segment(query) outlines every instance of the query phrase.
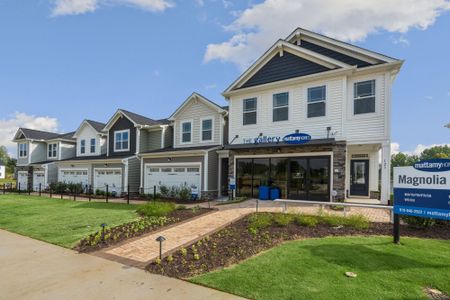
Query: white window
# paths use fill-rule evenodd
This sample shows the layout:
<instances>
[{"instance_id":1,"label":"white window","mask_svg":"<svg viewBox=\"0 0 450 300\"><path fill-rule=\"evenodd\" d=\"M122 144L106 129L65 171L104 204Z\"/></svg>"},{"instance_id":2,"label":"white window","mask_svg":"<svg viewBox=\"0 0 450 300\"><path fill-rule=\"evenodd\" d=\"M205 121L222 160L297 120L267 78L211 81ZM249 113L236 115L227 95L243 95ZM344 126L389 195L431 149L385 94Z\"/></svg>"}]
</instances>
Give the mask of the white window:
<instances>
[{"instance_id":1,"label":"white window","mask_svg":"<svg viewBox=\"0 0 450 300\"><path fill-rule=\"evenodd\" d=\"M307 101L308 105L307 112L307 117L310 118L316 117L325 116L326 112L326 86L320 86L316 87L308 88L308 92Z\"/></svg>"},{"instance_id":2,"label":"white window","mask_svg":"<svg viewBox=\"0 0 450 300\"><path fill-rule=\"evenodd\" d=\"M256 124L257 122L257 99L255 98L250 98L248 99L244 99L243 102L243 125L247 125Z\"/></svg>"},{"instance_id":3,"label":"white window","mask_svg":"<svg viewBox=\"0 0 450 300\"><path fill-rule=\"evenodd\" d=\"M80 141L80 152L81 154L85 154L86 150L86 142L84 139Z\"/></svg>"},{"instance_id":4,"label":"white window","mask_svg":"<svg viewBox=\"0 0 450 300\"><path fill-rule=\"evenodd\" d=\"M370 81L356 82L354 85L354 115L358 114L371 113L375 112L375 80L368 80Z\"/></svg>"},{"instance_id":5,"label":"white window","mask_svg":"<svg viewBox=\"0 0 450 300\"><path fill-rule=\"evenodd\" d=\"M180 173L181 172L185 172L185 168L174 168L174 172Z\"/></svg>"},{"instance_id":6,"label":"white window","mask_svg":"<svg viewBox=\"0 0 450 300\"><path fill-rule=\"evenodd\" d=\"M91 138L90 141L90 153L95 153L96 149L96 140L95 138Z\"/></svg>"},{"instance_id":7,"label":"white window","mask_svg":"<svg viewBox=\"0 0 450 300\"><path fill-rule=\"evenodd\" d=\"M115 141L114 142L114 151L129 151L129 130L123 130L119 131L115 131L114 134Z\"/></svg>"},{"instance_id":8,"label":"white window","mask_svg":"<svg viewBox=\"0 0 450 300\"><path fill-rule=\"evenodd\" d=\"M149 168L149 171L152 172L159 172L159 168Z\"/></svg>"},{"instance_id":9,"label":"white window","mask_svg":"<svg viewBox=\"0 0 450 300\"><path fill-rule=\"evenodd\" d=\"M283 93L273 94L273 122L281 121L285 121L288 120L289 110L289 94L286 92Z\"/></svg>"},{"instance_id":10,"label":"white window","mask_svg":"<svg viewBox=\"0 0 450 300\"><path fill-rule=\"evenodd\" d=\"M20 158L27 157L27 144L25 143L20 143L19 146L19 156Z\"/></svg>"},{"instance_id":11,"label":"white window","mask_svg":"<svg viewBox=\"0 0 450 300\"><path fill-rule=\"evenodd\" d=\"M164 168L161 168L161 172L167 172L165 173L169 172L172 172L172 168L166 168L168 167Z\"/></svg>"},{"instance_id":12,"label":"white window","mask_svg":"<svg viewBox=\"0 0 450 300\"><path fill-rule=\"evenodd\" d=\"M51 158L56 158L57 156L57 143L51 143L53 144L48 144L48 157Z\"/></svg>"},{"instance_id":13,"label":"white window","mask_svg":"<svg viewBox=\"0 0 450 300\"><path fill-rule=\"evenodd\" d=\"M199 168L191 167L192 168L187 168L187 172L199 172Z\"/></svg>"},{"instance_id":14,"label":"white window","mask_svg":"<svg viewBox=\"0 0 450 300\"><path fill-rule=\"evenodd\" d=\"M192 140L192 122L188 121L189 122L182 122L182 143L190 143Z\"/></svg>"},{"instance_id":15,"label":"white window","mask_svg":"<svg viewBox=\"0 0 450 300\"><path fill-rule=\"evenodd\" d=\"M204 141L211 141L213 138L213 119L203 119L202 121L202 125L201 140Z\"/></svg>"}]
</instances>

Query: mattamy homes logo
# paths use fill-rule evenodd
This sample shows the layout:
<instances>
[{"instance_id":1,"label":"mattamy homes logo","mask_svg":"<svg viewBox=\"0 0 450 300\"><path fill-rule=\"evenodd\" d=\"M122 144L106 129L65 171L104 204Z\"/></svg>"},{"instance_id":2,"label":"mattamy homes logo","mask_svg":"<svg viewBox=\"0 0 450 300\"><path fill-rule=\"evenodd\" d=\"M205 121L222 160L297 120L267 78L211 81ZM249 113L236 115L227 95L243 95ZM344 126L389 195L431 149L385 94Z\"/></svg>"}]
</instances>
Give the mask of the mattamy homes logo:
<instances>
[{"instance_id":1,"label":"mattamy homes logo","mask_svg":"<svg viewBox=\"0 0 450 300\"><path fill-rule=\"evenodd\" d=\"M432 159L428 160L420 161L414 164L413 167L417 170L429 172L441 172L450 171L450 159Z\"/></svg>"}]
</instances>

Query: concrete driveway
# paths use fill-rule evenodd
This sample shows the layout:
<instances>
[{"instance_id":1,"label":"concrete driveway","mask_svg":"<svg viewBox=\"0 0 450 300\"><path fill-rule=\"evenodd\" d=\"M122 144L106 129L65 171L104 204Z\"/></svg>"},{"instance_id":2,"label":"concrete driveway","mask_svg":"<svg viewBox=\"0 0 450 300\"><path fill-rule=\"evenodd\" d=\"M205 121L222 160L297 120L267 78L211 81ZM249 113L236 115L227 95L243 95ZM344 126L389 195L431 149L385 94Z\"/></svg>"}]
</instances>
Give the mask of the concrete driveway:
<instances>
[{"instance_id":1,"label":"concrete driveway","mask_svg":"<svg viewBox=\"0 0 450 300\"><path fill-rule=\"evenodd\" d=\"M175 279L152 274L139 269L126 266L111 261L85 254L79 254L73 251L5 231L0 230L0 299L131 299L241 299L235 296Z\"/></svg>"}]
</instances>

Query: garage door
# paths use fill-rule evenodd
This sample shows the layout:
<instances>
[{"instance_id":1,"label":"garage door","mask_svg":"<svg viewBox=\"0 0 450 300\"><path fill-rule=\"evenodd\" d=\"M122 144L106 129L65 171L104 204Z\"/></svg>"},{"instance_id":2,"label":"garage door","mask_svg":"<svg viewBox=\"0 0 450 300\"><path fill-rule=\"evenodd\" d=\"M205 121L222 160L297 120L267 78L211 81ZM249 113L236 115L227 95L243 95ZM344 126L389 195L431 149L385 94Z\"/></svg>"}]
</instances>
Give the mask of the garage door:
<instances>
[{"instance_id":1,"label":"garage door","mask_svg":"<svg viewBox=\"0 0 450 300\"><path fill-rule=\"evenodd\" d=\"M76 184L80 183L84 186L88 184L88 173L87 169L79 169L77 170L60 170L59 176L59 180L60 182L71 183L76 183Z\"/></svg>"},{"instance_id":2,"label":"garage door","mask_svg":"<svg viewBox=\"0 0 450 300\"><path fill-rule=\"evenodd\" d=\"M33 190L38 191L41 184L41 190L45 189L45 176L44 171L35 171L33 174Z\"/></svg>"},{"instance_id":3,"label":"garage door","mask_svg":"<svg viewBox=\"0 0 450 300\"><path fill-rule=\"evenodd\" d=\"M153 192L153 187L156 186L158 192L160 186L163 185L168 187L177 186L188 186L192 189L195 189L200 192L201 180L200 166L185 167L181 166L174 166L168 165L166 166L146 166L145 179L145 193L149 193L149 194Z\"/></svg>"},{"instance_id":4,"label":"garage door","mask_svg":"<svg viewBox=\"0 0 450 300\"><path fill-rule=\"evenodd\" d=\"M106 186L108 185L108 192L115 193L119 196L122 192L122 169L94 169L94 190L98 189L102 190L106 190Z\"/></svg>"},{"instance_id":5,"label":"garage door","mask_svg":"<svg viewBox=\"0 0 450 300\"><path fill-rule=\"evenodd\" d=\"M18 173L17 184L17 188L21 187L20 188L20 190L27 190L28 188L28 172L26 171L19 171Z\"/></svg>"}]
</instances>

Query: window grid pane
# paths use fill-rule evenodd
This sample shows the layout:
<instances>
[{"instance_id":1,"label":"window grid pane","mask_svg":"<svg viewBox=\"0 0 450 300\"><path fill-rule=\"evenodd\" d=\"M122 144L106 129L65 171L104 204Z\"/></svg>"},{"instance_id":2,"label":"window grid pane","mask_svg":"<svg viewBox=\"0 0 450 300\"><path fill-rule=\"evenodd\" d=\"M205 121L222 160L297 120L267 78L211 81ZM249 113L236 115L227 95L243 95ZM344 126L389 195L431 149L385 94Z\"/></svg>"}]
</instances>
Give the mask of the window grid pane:
<instances>
[{"instance_id":1,"label":"window grid pane","mask_svg":"<svg viewBox=\"0 0 450 300\"><path fill-rule=\"evenodd\" d=\"M289 95L286 91L285 93L274 94L273 97L273 122L282 121L288 120L289 110Z\"/></svg>"},{"instance_id":2,"label":"window grid pane","mask_svg":"<svg viewBox=\"0 0 450 300\"><path fill-rule=\"evenodd\" d=\"M308 102L326 101L326 86L318 86L320 87L316 87L308 88Z\"/></svg>"},{"instance_id":3,"label":"window grid pane","mask_svg":"<svg viewBox=\"0 0 450 300\"><path fill-rule=\"evenodd\" d=\"M255 98L250 98L248 99L244 99L243 104L243 125L247 125L256 124L257 118L257 99Z\"/></svg>"},{"instance_id":4,"label":"window grid pane","mask_svg":"<svg viewBox=\"0 0 450 300\"><path fill-rule=\"evenodd\" d=\"M354 83L354 115L360 114L371 113L375 112L375 80L370 80L368 81L358 82Z\"/></svg>"}]
</instances>

